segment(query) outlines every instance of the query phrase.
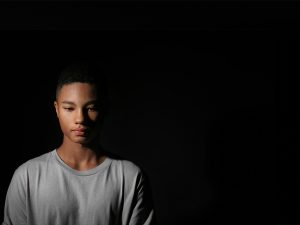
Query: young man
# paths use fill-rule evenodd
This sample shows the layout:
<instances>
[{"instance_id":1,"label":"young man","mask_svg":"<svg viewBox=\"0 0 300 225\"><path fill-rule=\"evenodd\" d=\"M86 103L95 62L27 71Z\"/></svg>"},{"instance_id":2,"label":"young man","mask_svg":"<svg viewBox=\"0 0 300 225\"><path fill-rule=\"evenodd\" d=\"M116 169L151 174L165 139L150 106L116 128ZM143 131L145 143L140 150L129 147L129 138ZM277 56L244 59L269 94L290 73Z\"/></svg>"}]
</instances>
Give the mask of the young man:
<instances>
[{"instance_id":1,"label":"young man","mask_svg":"<svg viewBox=\"0 0 300 225\"><path fill-rule=\"evenodd\" d=\"M8 189L5 204L3 225L110 225L150 225L155 224L155 220L150 188L145 175L138 166L127 160L114 158L99 146L99 135L105 109L105 89L101 80L96 78L102 75L87 64L78 64L70 66L63 70L57 84L56 99L54 105L63 135L63 142L58 148L26 162L16 169Z\"/></svg>"}]
</instances>

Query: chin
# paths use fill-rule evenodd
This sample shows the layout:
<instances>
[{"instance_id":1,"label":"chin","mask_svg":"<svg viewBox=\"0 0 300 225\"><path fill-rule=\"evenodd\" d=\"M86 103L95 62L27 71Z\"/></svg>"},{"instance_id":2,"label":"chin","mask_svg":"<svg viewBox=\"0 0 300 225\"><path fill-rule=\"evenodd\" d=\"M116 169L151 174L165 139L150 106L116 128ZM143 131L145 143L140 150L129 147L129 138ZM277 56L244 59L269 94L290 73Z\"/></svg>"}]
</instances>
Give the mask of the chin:
<instances>
[{"instance_id":1,"label":"chin","mask_svg":"<svg viewBox=\"0 0 300 225\"><path fill-rule=\"evenodd\" d=\"M72 141L73 142L79 144L87 144L91 141L90 140L88 137L75 137L77 138L73 138Z\"/></svg>"}]
</instances>

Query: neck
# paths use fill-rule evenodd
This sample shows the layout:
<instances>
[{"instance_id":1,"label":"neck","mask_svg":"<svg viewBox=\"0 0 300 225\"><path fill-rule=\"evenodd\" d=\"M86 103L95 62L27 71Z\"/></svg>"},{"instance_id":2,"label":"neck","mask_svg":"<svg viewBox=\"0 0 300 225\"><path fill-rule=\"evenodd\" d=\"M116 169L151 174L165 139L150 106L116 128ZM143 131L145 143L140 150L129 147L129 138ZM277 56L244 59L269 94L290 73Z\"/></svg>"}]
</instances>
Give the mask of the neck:
<instances>
[{"instance_id":1,"label":"neck","mask_svg":"<svg viewBox=\"0 0 300 225\"><path fill-rule=\"evenodd\" d=\"M101 151L100 150L100 146L94 143L92 143L88 145L84 145L71 142L65 139L64 140L62 144L57 150L57 152L61 159L67 164L74 169L79 170L85 170L93 168L100 164L104 161L105 157Z\"/></svg>"}]
</instances>

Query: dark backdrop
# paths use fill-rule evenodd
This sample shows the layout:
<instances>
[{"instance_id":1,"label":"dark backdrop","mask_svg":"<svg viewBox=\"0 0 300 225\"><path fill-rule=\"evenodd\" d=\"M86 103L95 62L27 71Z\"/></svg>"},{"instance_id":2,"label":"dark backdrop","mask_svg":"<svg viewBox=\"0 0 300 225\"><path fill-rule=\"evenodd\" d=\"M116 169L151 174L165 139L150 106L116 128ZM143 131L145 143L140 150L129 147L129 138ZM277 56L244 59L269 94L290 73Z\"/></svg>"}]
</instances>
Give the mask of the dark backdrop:
<instances>
[{"instance_id":1,"label":"dark backdrop","mask_svg":"<svg viewBox=\"0 0 300 225\"><path fill-rule=\"evenodd\" d=\"M73 60L90 59L103 63L107 70L111 107L104 124L102 143L105 148L131 160L143 167L149 176L159 224L163 225L192 224L255 223L264 221L276 224L299 223L299 175L298 130L299 118L297 109L298 101L298 45L297 35L300 5L295 2L213 1L177 1L159 2L155 1L67 3L53 1L48 3L26 2L0 2L1 44L1 162L2 179L0 191L0 205L3 210L6 191L13 173L17 166L29 159L40 155L56 148L62 139L53 106L56 77L61 66Z\"/></svg>"}]
</instances>

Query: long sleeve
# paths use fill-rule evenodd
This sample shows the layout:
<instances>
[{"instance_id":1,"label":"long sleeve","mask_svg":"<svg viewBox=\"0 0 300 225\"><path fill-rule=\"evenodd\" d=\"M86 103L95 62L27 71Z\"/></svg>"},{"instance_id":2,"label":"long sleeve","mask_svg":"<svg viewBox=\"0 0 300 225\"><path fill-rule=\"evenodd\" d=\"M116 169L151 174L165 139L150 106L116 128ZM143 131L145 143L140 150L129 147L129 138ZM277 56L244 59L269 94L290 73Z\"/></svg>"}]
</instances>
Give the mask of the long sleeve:
<instances>
[{"instance_id":1,"label":"long sleeve","mask_svg":"<svg viewBox=\"0 0 300 225\"><path fill-rule=\"evenodd\" d=\"M25 171L21 171L19 167L15 172L13 176L7 191L5 204L4 211L4 220L2 224L3 225L26 225L27 223L26 197L26 177L21 174Z\"/></svg>"}]
</instances>

